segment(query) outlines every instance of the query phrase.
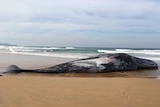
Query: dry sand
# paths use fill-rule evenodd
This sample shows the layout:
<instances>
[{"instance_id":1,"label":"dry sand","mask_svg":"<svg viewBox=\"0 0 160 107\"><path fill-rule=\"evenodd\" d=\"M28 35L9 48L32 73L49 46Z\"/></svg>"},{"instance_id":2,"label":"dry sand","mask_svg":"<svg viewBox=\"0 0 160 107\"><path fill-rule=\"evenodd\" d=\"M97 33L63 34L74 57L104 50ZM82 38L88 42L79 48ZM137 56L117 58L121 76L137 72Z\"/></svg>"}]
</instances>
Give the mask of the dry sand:
<instances>
[{"instance_id":1,"label":"dry sand","mask_svg":"<svg viewBox=\"0 0 160 107\"><path fill-rule=\"evenodd\" d=\"M160 81L158 80L147 79L125 78L83 78L75 77L77 78L69 77L58 77L38 76L4 76L0 78L0 107L160 107L160 92L159 94L160 86Z\"/></svg>"}]
</instances>

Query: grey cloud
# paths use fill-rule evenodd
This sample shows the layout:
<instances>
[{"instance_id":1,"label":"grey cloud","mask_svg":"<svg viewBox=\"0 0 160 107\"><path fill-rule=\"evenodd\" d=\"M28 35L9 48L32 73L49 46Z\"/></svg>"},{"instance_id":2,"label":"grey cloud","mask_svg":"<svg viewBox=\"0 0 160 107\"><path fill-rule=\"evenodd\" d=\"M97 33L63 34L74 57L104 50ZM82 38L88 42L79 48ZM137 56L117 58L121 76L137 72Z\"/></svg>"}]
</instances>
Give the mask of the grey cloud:
<instances>
[{"instance_id":1,"label":"grey cloud","mask_svg":"<svg viewBox=\"0 0 160 107\"><path fill-rule=\"evenodd\" d=\"M136 35L139 34L144 36L148 33L152 35L158 35L160 27L159 18L160 20L160 4L159 0L82 0L78 1L72 0L14 0L14 2L11 0L6 0L4 1L0 1L0 37L5 34L1 39L9 37L10 41L14 40L19 39L23 42L23 38L29 40L32 38L36 38L38 34L39 39L49 41L51 40L44 37L48 36L58 41L61 37L65 37L70 39L74 41L74 36L79 37L80 43L84 38L93 40L92 38L88 36L92 35L96 38L100 36L105 39L109 37L111 41L105 41L111 42L113 36L116 35L131 35L132 33ZM126 36L128 37L123 38L125 42L130 36ZM11 38L11 35L15 36ZM108 35L113 35L109 36Z\"/></svg>"}]
</instances>

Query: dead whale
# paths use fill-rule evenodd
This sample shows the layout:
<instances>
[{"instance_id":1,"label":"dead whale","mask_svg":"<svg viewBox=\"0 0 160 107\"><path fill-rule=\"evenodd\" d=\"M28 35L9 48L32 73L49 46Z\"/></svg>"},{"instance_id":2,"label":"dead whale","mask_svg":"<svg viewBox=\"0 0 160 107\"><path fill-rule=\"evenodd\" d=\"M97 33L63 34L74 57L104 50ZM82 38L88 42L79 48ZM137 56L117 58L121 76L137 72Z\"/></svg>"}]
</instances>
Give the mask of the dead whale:
<instances>
[{"instance_id":1,"label":"dead whale","mask_svg":"<svg viewBox=\"0 0 160 107\"><path fill-rule=\"evenodd\" d=\"M77 73L97 73L114 72L127 71L131 71L143 69L158 69L158 65L154 62L150 60L138 58L127 54L122 53L119 53L115 54L105 54L96 56L83 59L76 60L69 62L46 68L42 69L22 69L20 68L15 65L11 65L8 67L4 73L14 73L27 72L44 73L68 73L72 72Z\"/></svg>"}]
</instances>

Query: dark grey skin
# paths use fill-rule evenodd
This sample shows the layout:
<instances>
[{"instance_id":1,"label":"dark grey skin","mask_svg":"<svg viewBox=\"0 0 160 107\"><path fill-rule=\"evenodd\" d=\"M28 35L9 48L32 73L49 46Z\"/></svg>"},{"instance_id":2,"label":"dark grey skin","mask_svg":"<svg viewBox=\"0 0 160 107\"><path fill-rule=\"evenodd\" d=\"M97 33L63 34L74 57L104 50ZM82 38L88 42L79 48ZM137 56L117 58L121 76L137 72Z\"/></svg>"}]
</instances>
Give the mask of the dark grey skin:
<instances>
[{"instance_id":1,"label":"dark grey skin","mask_svg":"<svg viewBox=\"0 0 160 107\"><path fill-rule=\"evenodd\" d=\"M93 57L77 60L65 63L50 67L42 69L22 69L16 66L17 65L12 65L7 68L5 73L16 73L27 72L44 73L81 73L100 73L113 72L130 71L145 69L158 69L158 65L154 62L150 60L138 58L133 56L131 56L127 54L121 53L117 53L119 54L106 54L100 55Z\"/></svg>"}]
</instances>

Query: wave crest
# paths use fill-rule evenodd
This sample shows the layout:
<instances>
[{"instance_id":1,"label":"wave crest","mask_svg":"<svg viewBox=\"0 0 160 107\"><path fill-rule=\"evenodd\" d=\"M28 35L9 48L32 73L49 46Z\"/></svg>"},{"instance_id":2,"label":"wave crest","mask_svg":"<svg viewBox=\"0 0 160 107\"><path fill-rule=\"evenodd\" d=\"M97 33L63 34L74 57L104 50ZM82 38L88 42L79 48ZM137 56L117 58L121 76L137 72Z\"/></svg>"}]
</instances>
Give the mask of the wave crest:
<instances>
[{"instance_id":1,"label":"wave crest","mask_svg":"<svg viewBox=\"0 0 160 107\"><path fill-rule=\"evenodd\" d=\"M98 50L99 53L121 53L134 54L139 54L152 55L160 55L160 50L145 50L147 49L143 50L139 50L125 49L117 49L113 50Z\"/></svg>"}]
</instances>

